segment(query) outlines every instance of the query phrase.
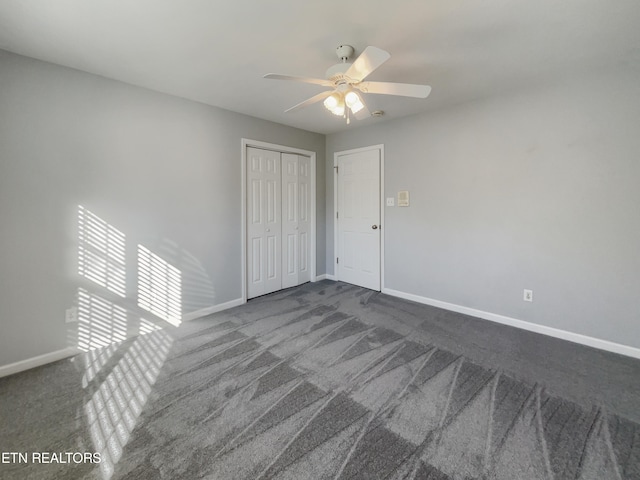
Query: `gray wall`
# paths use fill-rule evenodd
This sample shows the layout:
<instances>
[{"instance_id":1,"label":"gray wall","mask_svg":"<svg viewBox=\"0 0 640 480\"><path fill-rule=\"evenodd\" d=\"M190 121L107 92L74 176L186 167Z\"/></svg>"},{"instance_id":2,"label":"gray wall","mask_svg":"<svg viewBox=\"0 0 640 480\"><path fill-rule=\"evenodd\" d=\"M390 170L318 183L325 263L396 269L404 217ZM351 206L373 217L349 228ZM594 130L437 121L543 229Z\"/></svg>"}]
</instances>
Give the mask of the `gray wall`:
<instances>
[{"instance_id":1,"label":"gray wall","mask_svg":"<svg viewBox=\"0 0 640 480\"><path fill-rule=\"evenodd\" d=\"M3 226L0 241L0 366L64 348L74 341L66 337L65 310L75 304L78 286L100 291L77 276L77 205L82 205L125 234L128 254L132 261L127 268L130 297L135 297L135 246L142 243L182 271L184 314L241 297L241 227L240 223L241 137L317 151L317 215L318 275L325 272L325 136L311 133L127 85L93 75L0 51L0 218Z\"/></svg>"},{"instance_id":2,"label":"gray wall","mask_svg":"<svg viewBox=\"0 0 640 480\"><path fill-rule=\"evenodd\" d=\"M640 91L637 72L633 66L613 73L593 72L526 91L510 93L452 108L327 136L327 273L333 273L333 156L336 151L383 143L385 147L385 196L395 196L399 190L410 190L411 207L385 208L385 284L388 288L640 348L640 158ZM523 302L523 288L534 290L534 303Z\"/></svg>"}]
</instances>

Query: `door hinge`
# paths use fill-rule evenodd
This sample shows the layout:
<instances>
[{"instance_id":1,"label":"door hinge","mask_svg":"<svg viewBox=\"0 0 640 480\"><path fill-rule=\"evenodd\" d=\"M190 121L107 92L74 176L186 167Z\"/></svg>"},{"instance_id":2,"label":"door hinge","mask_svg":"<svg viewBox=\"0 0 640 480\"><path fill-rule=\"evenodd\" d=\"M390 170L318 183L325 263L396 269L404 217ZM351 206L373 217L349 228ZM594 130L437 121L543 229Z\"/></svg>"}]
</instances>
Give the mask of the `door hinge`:
<instances>
[{"instance_id":1,"label":"door hinge","mask_svg":"<svg viewBox=\"0 0 640 480\"><path fill-rule=\"evenodd\" d=\"M337 211L336 213L336 217L338 220L339 216L339 214Z\"/></svg>"},{"instance_id":2,"label":"door hinge","mask_svg":"<svg viewBox=\"0 0 640 480\"><path fill-rule=\"evenodd\" d=\"M339 264L339 257L336 258L336 263Z\"/></svg>"},{"instance_id":3,"label":"door hinge","mask_svg":"<svg viewBox=\"0 0 640 480\"><path fill-rule=\"evenodd\" d=\"M336 174L340 173L339 172L339 168L338 166L334 166L335 171L336 169Z\"/></svg>"}]
</instances>

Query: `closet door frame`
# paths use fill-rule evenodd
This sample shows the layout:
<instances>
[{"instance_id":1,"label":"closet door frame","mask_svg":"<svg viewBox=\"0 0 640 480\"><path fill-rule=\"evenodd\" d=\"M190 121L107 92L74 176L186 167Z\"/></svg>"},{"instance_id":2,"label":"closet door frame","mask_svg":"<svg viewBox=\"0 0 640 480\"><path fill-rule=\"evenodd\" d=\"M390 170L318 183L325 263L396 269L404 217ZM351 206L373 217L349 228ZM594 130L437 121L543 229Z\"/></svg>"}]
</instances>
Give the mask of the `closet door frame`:
<instances>
[{"instance_id":1,"label":"closet door frame","mask_svg":"<svg viewBox=\"0 0 640 480\"><path fill-rule=\"evenodd\" d=\"M316 152L260 141L250 139L242 138L241 147L241 235L242 242L241 261L241 281L242 303L246 303L247 299L247 250L248 246L247 235L247 193L246 189L247 175L247 148L252 147L284 153L290 153L305 156L310 158L310 171L311 175L310 186L310 281L315 282L316 280Z\"/></svg>"}]
</instances>

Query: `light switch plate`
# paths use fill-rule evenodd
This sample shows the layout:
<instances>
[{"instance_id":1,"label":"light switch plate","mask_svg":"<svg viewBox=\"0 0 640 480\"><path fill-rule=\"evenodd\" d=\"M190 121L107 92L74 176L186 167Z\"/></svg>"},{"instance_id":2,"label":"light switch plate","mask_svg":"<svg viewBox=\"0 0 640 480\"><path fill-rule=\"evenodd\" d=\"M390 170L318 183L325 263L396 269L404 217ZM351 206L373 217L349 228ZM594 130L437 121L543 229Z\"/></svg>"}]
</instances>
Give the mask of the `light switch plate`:
<instances>
[{"instance_id":1,"label":"light switch plate","mask_svg":"<svg viewBox=\"0 0 640 480\"><path fill-rule=\"evenodd\" d=\"M395 198L393 197L387 197L386 200L386 206L391 207L395 206Z\"/></svg>"}]
</instances>

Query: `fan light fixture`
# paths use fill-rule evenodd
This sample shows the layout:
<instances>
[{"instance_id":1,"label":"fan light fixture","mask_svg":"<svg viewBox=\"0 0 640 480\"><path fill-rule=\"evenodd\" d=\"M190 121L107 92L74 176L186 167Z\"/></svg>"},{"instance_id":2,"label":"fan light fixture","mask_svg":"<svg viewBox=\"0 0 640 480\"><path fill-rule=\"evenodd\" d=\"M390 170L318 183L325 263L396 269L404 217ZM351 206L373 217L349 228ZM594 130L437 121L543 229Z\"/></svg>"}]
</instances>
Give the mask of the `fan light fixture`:
<instances>
[{"instance_id":1,"label":"fan light fixture","mask_svg":"<svg viewBox=\"0 0 640 480\"><path fill-rule=\"evenodd\" d=\"M335 115L340 116L344 116L346 107L348 106L352 113L354 114L360 111L365 107L359 95L355 91L350 91L344 95L340 92L335 92L325 99L324 104L327 109L328 110Z\"/></svg>"}]
</instances>

